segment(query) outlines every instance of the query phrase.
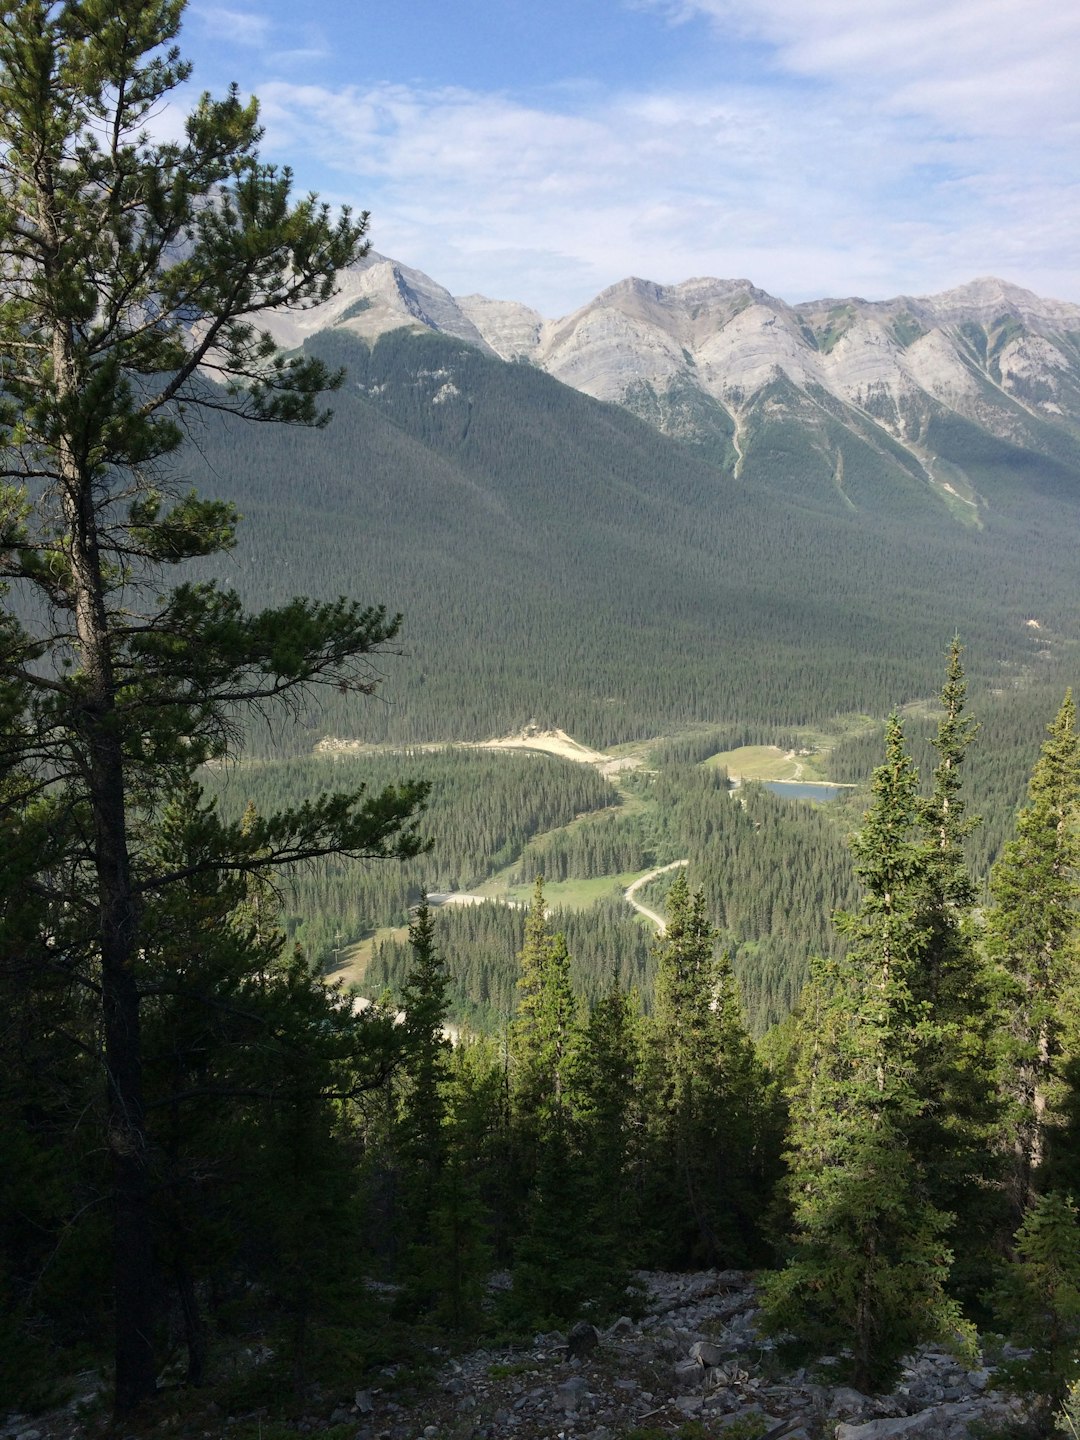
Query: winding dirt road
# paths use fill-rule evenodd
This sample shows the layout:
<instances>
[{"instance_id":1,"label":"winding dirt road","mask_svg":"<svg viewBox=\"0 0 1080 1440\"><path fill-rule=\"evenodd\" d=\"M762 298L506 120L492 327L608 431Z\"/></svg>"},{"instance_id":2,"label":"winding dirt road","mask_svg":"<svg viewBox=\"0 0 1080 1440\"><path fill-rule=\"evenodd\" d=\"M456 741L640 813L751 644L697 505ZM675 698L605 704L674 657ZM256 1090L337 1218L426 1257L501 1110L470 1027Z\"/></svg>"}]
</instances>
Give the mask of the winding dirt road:
<instances>
[{"instance_id":1,"label":"winding dirt road","mask_svg":"<svg viewBox=\"0 0 1080 1440\"><path fill-rule=\"evenodd\" d=\"M663 919L658 913L635 900L635 894L638 889L660 875L688 865L688 859L680 859L655 869L638 878L624 892L625 900L638 912L656 925L658 935L663 935L666 927Z\"/></svg>"}]
</instances>

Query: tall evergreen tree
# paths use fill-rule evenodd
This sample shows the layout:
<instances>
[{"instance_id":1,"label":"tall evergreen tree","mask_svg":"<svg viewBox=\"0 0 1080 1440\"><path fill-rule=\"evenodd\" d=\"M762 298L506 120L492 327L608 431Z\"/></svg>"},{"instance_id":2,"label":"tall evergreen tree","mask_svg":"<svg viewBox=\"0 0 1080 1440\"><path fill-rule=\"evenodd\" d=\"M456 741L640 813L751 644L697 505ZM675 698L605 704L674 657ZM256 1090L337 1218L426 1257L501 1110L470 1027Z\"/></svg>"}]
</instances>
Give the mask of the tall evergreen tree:
<instances>
[{"instance_id":1,"label":"tall evergreen tree","mask_svg":"<svg viewBox=\"0 0 1080 1440\"><path fill-rule=\"evenodd\" d=\"M1072 1104L1065 1079L1070 1031L1075 1035L1078 995L1078 867L1080 863L1080 747L1071 690L1058 710L1031 777L1027 803L1017 819L1016 838L1007 844L991 876L992 907L987 922L987 949L1002 972L1009 1025L1004 1080L1014 1143L1010 1167L1010 1192L1017 1219L1031 1207L1047 1155L1048 1138Z\"/></svg>"},{"instance_id":2,"label":"tall evergreen tree","mask_svg":"<svg viewBox=\"0 0 1080 1440\"><path fill-rule=\"evenodd\" d=\"M152 1217L159 1271L176 1289L192 1381L201 1379L206 1343L201 1297L238 1269L257 1280L286 1322L281 1353L293 1385L305 1381L312 1326L335 1286L360 1280L356 1246L340 1255L361 1223L356 1196L356 1156L342 1133L343 1116L358 1097L383 1090L399 1058L404 1038L391 1013L375 1006L357 1013L345 992L326 985L299 950L284 943L271 893L252 896L253 876L204 865L207 856L233 854L231 834L191 784L164 808L153 835L153 864L187 877L147 897L140 973L144 1096L152 1148L147 1161L153 1183ZM251 812L239 824L254 834L260 822Z\"/></svg>"},{"instance_id":3,"label":"tall evergreen tree","mask_svg":"<svg viewBox=\"0 0 1080 1440\"><path fill-rule=\"evenodd\" d=\"M402 1098L401 1132L417 1157L426 1157L436 1165L445 1118L444 1089L448 1073L451 1044L446 1032L449 976L436 946L433 916L425 898L418 907L408 929L414 962L402 991L405 1037L405 1092Z\"/></svg>"},{"instance_id":4,"label":"tall evergreen tree","mask_svg":"<svg viewBox=\"0 0 1080 1440\"><path fill-rule=\"evenodd\" d=\"M512 1304L518 1318L541 1324L569 1318L583 1298L583 1272L578 1265L579 1235L583 1221L580 1167L575 1164L574 1099L572 1088L580 1039L579 1005L570 980L570 958L563 934L552 935L547 928L542 877L537 878L525 929L525 938L519 961L518 1006L511 1028L509 1053L513 1130L522 1207L519 1233L514 1245L514 1289Z\"/></svg>"},{"instance_id":5,"label":"tall evergreen tree","mask_svg":"<svg viewBox=\"0 0 1080 1440\"><path fill-rule=\"evenodd\" d=\"M436 1226L448 1155L447 1098L451 1045L446 1033L448 974L436 947L433 916L425 898L419 905L408 930L414 960L402 992L404 1039L395 1136L402 1172L400 1209L404 1243L405 1304L409 1307L430 1307L439 1288Z\"/></svg>"},{"instance_id":6,"label":"tall evergreen tree","mask_svg":"<svg viewBox=\"0 0 1080 1440\"><path fill-rule=\"evenodd\" d=\"M717 953L717 933L707 916L702 892L690 892L685 875L680 872L667 893L667 927L655 946L657 968L653 1025L645 1032L648 1109L651 1129L646 1204L665 1238L661 1244L670 1263L740 1264L755 1255L758 1208L751 1191L759 1175L758 1104L762 1087L749 1036L743 1026L729 958Z\"/></svg>"},{"instance_id":7,"label":"tall evergreen tree","mask_svg":"<svg viewBox=\"0 0 1080 1440\"><path fill-rule=\"evenodd\" d=\"M502 1233L506 1227L505 1204L508 1187L508 1128L505 1103L504 1062L492 1041L467 1037L454 1047L446 1096L447 1126L444 1162L432 1219L432 1264L429 1270L435 1320L458 1334L475 1334L484 1324L487 1281Z\"/></svg>"},{"instance_id":8,"label":"tall evergreen tree","mask_svg":"<svg viewBox=\"0 0 1080 1440\"><path fill-rule=\"evenodd\" d=\"M884 1386L894 1378L902 1356L923 1339L950 1339L960 1323L959 1308L945 1296L950 1257L941 1240L949 1219L929 1202L923 1170L913 1149L912 1132L924 1109L914 1068L922 1007L914 995L932 933L923 908L929 844L920 832L917 774L907 753L899 720L894 714L887 727L885 762L873 773L873 803L852 846L864 895L860 909L839 919L851 945L846 959L831 966L819 962L806 1015L813 1028L800 1045L801 1062L792 1105L789 1193L796 1226L788 1265L766 1287L766 1314L771 1329L794 1335L813 1350L848 1348L853 1382L862 1387Z\"/></svg>"},{"instance_id":9,"label":"tall evergreen tree","mask_svg":"<svg viewBox=\"0 0 1080 1440\"><path fill-rule=\"evenodd\" d=\"M232 592L184 583L162 597L162 569L232 547L236 518L231 506L171 491L169 464L183 437L184 417L207 405L258 419L316 423L318 394L335 380L322 365L302 356L284 358L258 324L262 312L327 298L338 269L362 253L365 218L334 217L311 197L293 202L289 174L259 163L257 106L230 95L197 102L178 141L153 142L148 123L190 72L175 46L185 0L22 0L0 8L0 345L6 358L0 421L0 575L22 593L26 614L44 618L30 636L5 635L0 675L25 687L22 752L37 784L65 790L65 812L76 817L65 865L38 883L83 929L73 946L100 998L108 1108L104 1133L112 1164L117 1411L128 1411L156 1390L155 1281L151 1227L150 1138L143 1094L141 958L147 951L146 900L180 878L153 868L145 840L161 802L201 761L224 752L240 711L322 682L366 693L373 685L369 656L392 641L396 624L379 609L298 600L262 615L245 615ZM379 855L416 849L403 828L420 795L407 788L378 797L327 798L263 825L229 854L198 859L196 866L249 869L330 851Z\"/></svg>"},{"instance_id":10,"label":"tall evergreen tree","mask_svg":"<svg viewBox=\"0 0 1080 1440\"><path fill-rule=\"evenodd\" d=\"M540 1134L563 1121L569 1109L568 1087L578 1032L578 1004L570 978L570 958L563 935L548 932L542 877L537 877L526 921L524 943L519 959L518 1002L510 1033L510 1062L515 1109L525 1130Z\"/></svg>"},{"instance_id":11,"label":"tall evergreen tree","mask_svg":"<svg viewBox=\"0 0 1080 1440\"><path fill-rule=\"evenodd\" d=\"M920 961L910 971L914 1026L913 1074L920 1109L910 1128L911 1149L926 1178L928 1197L938 1210L953 1215L950 1239L957 1256L951 1282L971 1300L987 1290L995 1260L995 1236L1000 1227L1000 1163L997 1142L1001 1118L996 1077L996 1038L1000 1021L993 982L971 918L977 889L965 858L964 843L981 821L968 815L963 786L965 755L979 727L966 713L966 683L958 637L949 647L946 678L941 694L943 712L932 744L937 753L930 795L917 804L918 824L927 842L923 859L921 912L927 931Z\"/></svg>"},{"instance_id":12,"label":"tall evergreen tree","mask_svg":"<svg viewBox=\"0 0 1080 1440\"><path fill-rule=\"evenodd\" d=\"M642 1115L639 1070L639 1016L636 997L625 992L614 975L608 992L592 1007L581 1041L573 1087L576 1101L577 1162L583 1169L584 1224L582 1228L581 1266L589 1269L588 1291L602 1311L625 1306L632 1265L642 1256L639 1228L641 1212L638 1173L641 1162Z\"/></svg>"}]
</instances>

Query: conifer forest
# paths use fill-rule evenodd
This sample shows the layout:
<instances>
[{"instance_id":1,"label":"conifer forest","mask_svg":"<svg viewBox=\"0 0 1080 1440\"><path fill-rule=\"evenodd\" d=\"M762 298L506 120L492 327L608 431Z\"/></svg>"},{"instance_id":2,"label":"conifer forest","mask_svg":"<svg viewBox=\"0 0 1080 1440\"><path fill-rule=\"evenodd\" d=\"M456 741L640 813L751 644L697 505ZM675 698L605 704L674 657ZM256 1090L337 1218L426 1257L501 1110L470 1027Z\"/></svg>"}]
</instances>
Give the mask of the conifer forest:
<instances>
[{"instance_id":1,"label":"conifer forest","mask_svg":"<svg viewBox=\"0 0 1080 1440\"><path fill-rule=\"evenodd\" d=\"M170 1424L177 1393L208 1393L224 1413L282 1419L341 1377L635 1313L643 1271L753 1271L763 1343L790 1366L821 1363L870 1396L896 1384L906 1357L931 1341L972 1358L991 1334L1014 1355L1007 1383L1033 1398L1032 1435L1080 1415L1080 743L1075 716L1077 498L1040 493L1022 519L1015 477L998 478L1000 529L926 528L911 498L857 519L795 496L763 468L754 487L633 417L445 339L396 332L371 345L332 335L284 352L263 332L263 315L318 303L367 248L367 215L333 211L259 158L259 110L236 91L196 102L178 139L156 140L152 117L190 73L177 44L185 0L20 0L0 13L0 1416L61 1404L71 1375L96 1366L124 1435ZM423 367L454 363L472 375L472 416L424 403ZM825 804L774 793L761 756L840 790ZM477 742L565 729L594 759ZM619 519L566 518L567 497L593 483L610 490ZM1040 636L1013 622L1038 603Z\"/></svg>"}]
</instances>

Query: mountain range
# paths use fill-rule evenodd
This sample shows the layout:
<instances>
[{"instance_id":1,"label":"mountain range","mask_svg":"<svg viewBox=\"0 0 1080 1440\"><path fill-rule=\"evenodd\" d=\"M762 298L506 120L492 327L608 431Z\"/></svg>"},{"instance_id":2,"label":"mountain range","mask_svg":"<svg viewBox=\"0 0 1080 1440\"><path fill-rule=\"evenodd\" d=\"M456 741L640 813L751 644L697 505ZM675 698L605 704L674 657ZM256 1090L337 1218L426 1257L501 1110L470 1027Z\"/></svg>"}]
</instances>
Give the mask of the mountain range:
<instances>
[{"instance_id":1,"label":"mountain range","mask_svg":"<svg viewBox=\"0 0 1080 1440\"><path fill-rule=\"evenodd\" d=\"M843 503L858 506L866 501L861 474L869 465L901 485L926 485L965 523L980 524L994 496L982 492L966 459L971 426L985 438L1052 462L1080 467L1080 306L1043 298L1001 280L985 278L935 296L887 300L828 299L791 306L744 280L693 279L671 286L627 278L564 319L546 319L525 305L477 296L455 297L431 277L374 253L344 275L340 291L330 303L277 321L277 339L292 346L324 330L342 330L371 342L389 331L436 332L465 342L502 361L530 364L588 396L623 406L670 436L695 445L734 474L752 477L762 454L791 445L793 426L804 454L794 485L832 486Z\"/></svg>"}]
</instances>

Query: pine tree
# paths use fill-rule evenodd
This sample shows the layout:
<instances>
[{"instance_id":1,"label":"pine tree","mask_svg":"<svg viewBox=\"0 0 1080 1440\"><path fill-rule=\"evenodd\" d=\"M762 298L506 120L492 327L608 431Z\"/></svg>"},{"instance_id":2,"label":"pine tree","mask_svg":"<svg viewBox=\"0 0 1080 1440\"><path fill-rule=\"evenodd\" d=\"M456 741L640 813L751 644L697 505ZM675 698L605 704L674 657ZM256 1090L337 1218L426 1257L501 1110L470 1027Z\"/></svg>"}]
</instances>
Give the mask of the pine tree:
<instances>
[{"instance_id":1,"label":"pine tree","mask_svg":"<svg viewBox=\"0 0 1080 1440\"><path fill-rule=\"evenodd\" d=\"M74 817L66 863L38 882L83 930L71 943L100 999L108 1110L104 1133L112 1165L117 1412L127 1412L155 1391L155 1281L151 1234L150 1137L143 1096L140 969L148 898L181 877L153 869L146 840L162 802L203 760L226 752L239 713L318 682L367 693L374 682L369 657L391 643L397 624L378 608L297 600L265 614L246 615L234 594L207 584L181 584L162 597L162 570L232 547L237 518L231 506L170 489L170 468L188 417L205 405L257 419L318 423L317 396L336 379L310 357L282 357L258 323L264 311L327 299L338 269L362 253L365 218L334 217L312 197L293 202L290 175L259 163L257 107L230 95L198 101L179 141L153 142L148 123L190 72L175 46L185 0L25 0L0 12L0 348L6 356L0 410L0 572L42 624L2 649L0 676L23 687L22 752L36 784L64 791L63 810ZM194 864L247 870L327 852L380 855L417 849L404 828L422 793L409 787L383 795L328 798L260 824L258 835Z\"/></svg>"},{"instance_id":2,"label":"pine tree","mask_svg":"<svg viewBox=\"0 0 1080 1440\"><path fill-rule=\"evenodd\" d=\"M1017 819L1016 838L1007 844L991 876L992 909L987 922L987 951L1000 968L1005 988L1004 1010L1010 1016L1004 1079L1014 1145L1010 1166L1010 1195L1017 1218L1031 1207L1047 1152L1049 1135L1073 1102L1064 1078L1070 1064L1069 1035L1075 1031L1078 990L1078 867L1080 863L1080 746L1075 725L1075 708L1070 690L1052 724L1031 778L1027 803Z\"/></svg>"},{"instance_id":3,"label":"pine tree","mask_svg":"<svg viewBox=\"0 0 1080 1440\"><path fill-rule=\"evenodd\" d=\"M842 963L817 963L806 1016L813 1028L799 1046L801 1058L793 1104L788 1190L796 1226L789 1263L766 1286L766 1320L772 1331L792 1334L813 1352L844 1346L850 1352L851 1379L863 1389L890 1384L904 1354L927 1338L950 1340L961 1324L960 1310L945 1293L950 1258L942 1237L950 1219L929 1202L924 1174L912 1147L912 1130L923 1110L915 1069L921 1008L914 995L932 933L923 909L929 846L918 829L917 774L905 749L901 725L894 714L887 727L885 762L873 773L873 804L852 847L865 894L859 910L839 918L851 948Z\"/></svg>"}]
</instances>

